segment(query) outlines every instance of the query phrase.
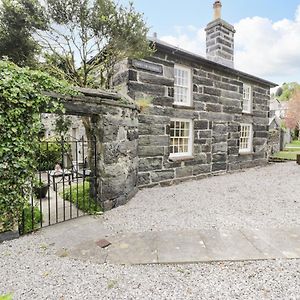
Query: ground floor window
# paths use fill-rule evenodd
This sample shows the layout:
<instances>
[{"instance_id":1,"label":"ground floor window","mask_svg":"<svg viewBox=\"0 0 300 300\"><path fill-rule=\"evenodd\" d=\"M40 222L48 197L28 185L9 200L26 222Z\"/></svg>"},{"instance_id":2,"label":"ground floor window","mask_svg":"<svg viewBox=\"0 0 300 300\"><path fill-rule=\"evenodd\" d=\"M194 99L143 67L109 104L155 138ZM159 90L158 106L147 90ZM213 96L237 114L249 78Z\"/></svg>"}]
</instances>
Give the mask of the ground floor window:
<instances>
[{"instance_id":1,"label":"ground floor window","mask_svg":"<svg viewBox=\"0 0 300 300\"><path fill-rule=\"evenodd\" d=\"M253 137L253 133L252 124L241 124L240 139L240 143L239 152L242 153L252 152Z\"/></svg>"},{"instance_id":2,"label":"ground floor window","mask_svg":"<svg viewBox=\"0 0 300 300\"><path fill-rule=\"evenodd\" d=\"M193 131L192 121L191 120L179 119L172 119L170 125L170 157L175 157L190 156L192 155Z\"/></svg>"}]
</instances>

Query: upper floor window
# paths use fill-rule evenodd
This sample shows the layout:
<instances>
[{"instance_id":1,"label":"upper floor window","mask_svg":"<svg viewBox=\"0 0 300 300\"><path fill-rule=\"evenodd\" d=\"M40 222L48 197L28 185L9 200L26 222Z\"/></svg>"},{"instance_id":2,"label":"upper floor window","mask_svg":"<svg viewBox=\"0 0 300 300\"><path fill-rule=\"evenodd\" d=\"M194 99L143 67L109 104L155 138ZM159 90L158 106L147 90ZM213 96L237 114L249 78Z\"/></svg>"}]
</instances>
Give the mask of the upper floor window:
<instances>
[{"instance_id":1,"label":"upper floor window","mask_svg":"<svg viewBox=\"0 0 300 300\"><path fill-rule=\"evenodd\" d=\"M244 84L243 87L243 112L246 113L251 113L252 111L252 87L250 85Z\"/></svg>"},{"instance_id":2,"label":"upper floor window","mask_svg":"<svg viewBox=\"0 0 300 300\"><path fill-rule=\"evenodd\" d=\"M174 74L175 78L174 87L174 104L179 105L187 106L191 106L192 101L191 100L191 84L192 86L191 79L191 69L182 66L176 65L175 64Z\"/></svg>"},{"instance_id":3,"label":"upper floor window","mask_svg":"<svg viewBox=\"0 0 300 300\"><path fill-rule=\"evenodd\" d=\"M252 152L253 138L253 131L252 124L241 124L240 141L239 153L248 153Z\"/></svg>"},{"instance_id":4,"label":"upper floor window","mask_svg":"<svg viewBox=\"0 0 300 300\"><path fill-rule=\"evenodd\" d=\"M172 119L170 125L170 157L192 156L193 135L192 120L180 119Z\"/></svg>"}]
</instances>

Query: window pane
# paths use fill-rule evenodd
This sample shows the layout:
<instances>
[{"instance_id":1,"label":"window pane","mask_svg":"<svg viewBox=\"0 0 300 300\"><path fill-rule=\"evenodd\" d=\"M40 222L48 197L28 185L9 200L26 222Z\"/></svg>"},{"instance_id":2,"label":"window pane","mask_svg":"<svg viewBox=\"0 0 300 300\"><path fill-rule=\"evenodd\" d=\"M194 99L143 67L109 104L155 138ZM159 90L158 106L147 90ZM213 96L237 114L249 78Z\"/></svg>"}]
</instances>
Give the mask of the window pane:
<instances>
[{"instance_id":1,"label":"window pane","mask_svg":"<svg viewBox=\"0 0 300 300\"><path fill-rule=\"evenodd\" d=\"M248 124L243 124L241 125L240 140L240 150L243 151L251 151L252 138L251 133L252 135L252 125Z\"/></svg>"},{"instance_id":2,"label":"window pane","mask_svg":"<svg viewBox=\"0 0 300 300\"><path fill-rule=\"evenodd\" d=\"M174 85L174 101L175 103L184 104L189 104L191 95L190 96L191 90L190 85L191 87L190 78L190 71L175 67L174 74L175 78Z\"/></svg>"},{"instance_id":3,"label":"window pane","mask_svg":"<svg viewBox=\"0 0 300 300\"><path fill-rule=\"evenodd\" d=\"M250 85L243 84L243 111L246 112L251 112L252 98L252 89Z\"/></svg>"},{"instance_id":4,"label":"window pane","mask_svg":"<svg viewBox=\"0 0 300 300\"><path fill-rule=\"evenodd\" d=\"M190 150L189 148L190 132L190 122L186 121L172 121L170 127L170 154L189 154Z\"/></svg>"}]
</instances>

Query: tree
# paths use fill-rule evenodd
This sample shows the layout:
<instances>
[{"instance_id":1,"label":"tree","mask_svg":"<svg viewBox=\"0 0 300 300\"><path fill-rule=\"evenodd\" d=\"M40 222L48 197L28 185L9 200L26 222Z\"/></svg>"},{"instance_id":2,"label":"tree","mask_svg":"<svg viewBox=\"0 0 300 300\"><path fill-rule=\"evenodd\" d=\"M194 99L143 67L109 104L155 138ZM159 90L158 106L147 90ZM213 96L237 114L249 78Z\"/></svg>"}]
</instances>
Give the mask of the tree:
<instances>
[{"instance_id":1,"label":"tree","mask_svg":"<svg viewBox=\"0 0 300 300\"><path fill-rule=\"evenodd\" d=\"M296 82L292 82L290 83L285 83L281 86L283 87L278 88L277 93L276 91L276 96L278 96L279 101L289 101L293 95L296 90L299 89L300 89L300 85Z\"/></svg>"},{"instance_id":2,"label":"tree","mask_svg":"<svg viewBox=\"0 0 300 300\"><path fill-rule=\"evenodd\" d=\"M299 133L300 125L300 91L298 88L293 94L288 104L288 107L285 119L286 126L291 129L298 130ZM298 133L298 137L300 140L300 136Z\"/></svg>"},{"instance_id":3,"label":"tree","mask_svg":"<svg viewBox=\"0 0 300 300\"><path fill-rule=\"evenodd\" d=\"M152 51L147 40L147 36L148 30L141 14L136 12L132 4L127 7L115 4L113 0L45 0L46 6L46 11L49 22L49 26L47 30L38 32L39 39L44 48L46 60L46 68L52 73L60 76L64 75L67 80L80 87L110 87L110 82L116 63L127 57L135 58L139 58L150 55ZM101 79L95 86L95 76Z\"/></svg>"},{"instance_id":4,"label":"tree","mask_svg":"<svg viewBox=\"0 0 300 300\"><path fill-rule=\"evenodd\" d=\"M13 37L23 37L16 34L20 31L20 35L24 35L24 43L31 51L24 46L21 57L17 57L19 49L16 51L15 58L8 53L12 46L6 50L7 55L20 65L29 64L37 52L37 44L41 46L44 59L41 69L60 79L64 79L78 87L109 88L116 64L126 58L140 58L151 55L153 51L147 39L148 29L143 19L143 15L135 11L132 3L127 7L117 4L112 0L41 0L42 10L25 10L27 3L38 8L38 0L3 0L15 18L19 18L14 22L9 22L9 14L2 14L3 28L1 35L5 36L6 28L14 33ZM100 137L96 133L93 125L99 121L94 115L92 119L84 116L83 120L88 140L93 140ZM89 154L89 162L93 155ZM93 147L88 147L91 152ZM90 162L90 166L95 165Z\"/></svg>"},{"instance_id":5,"label":"tree","mask_svg":"<svg viewBox=\"0 0 300 300\"><path fill-rule=\"evenodd\" d=\"M44 48L46 60L44 67L53 75L65 78L74 85L81 87L106 88L111 88L111 80L117 63L128 57L133 58L140 58L151 55L153 51L147 39L148 29L143 19L143 15L135 11L132 3L127 7L116 4L111 0L45 0L47 15L49 22L49 26L47 30L38 32L39 39ZM98 170L93 170L93 151L91 142L101 138L96 131L97 126L94 125L99 121L96 116L82 118L88 142L88 159L92 174ZM91 183L91 193L95 190L97 183Z\"/></svg>"},{"instance_id":6,"label":"tree","mask_svg":"<svg viewBox=\"0 0 300 300\"><path fill-rule=\"evenodd\" d=\"M34 66L37 62L37 56L40 50L38 42L35 40L33 36L36 30L45 30L47 22L43 9L37 0L17 0L13 1L9 0L2 0L2 6L0 2L0 60L4 55L19 66Z\"/></svg>"}]
</instances>

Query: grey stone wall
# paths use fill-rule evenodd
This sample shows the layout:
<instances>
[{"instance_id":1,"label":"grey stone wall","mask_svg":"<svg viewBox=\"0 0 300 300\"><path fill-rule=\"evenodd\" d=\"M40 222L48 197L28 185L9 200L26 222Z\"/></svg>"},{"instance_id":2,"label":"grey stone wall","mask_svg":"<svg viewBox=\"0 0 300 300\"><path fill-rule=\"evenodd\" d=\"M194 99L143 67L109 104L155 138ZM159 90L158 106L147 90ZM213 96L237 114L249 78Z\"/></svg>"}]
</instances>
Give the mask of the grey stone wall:
<instances>
[{"instance_id":1,"label":"grey stone wall","mask_svg":"<svg viewBox=\"0 0 300 300\"><path fill-rule=\"evenodd\" d=\"M234 38L235 30L233 26L221 19L217 19L209 23L205 29L206 33L206 48L207 58L213 61L224 65L230 67L234 67Z\"/></svg>"},{"instance_id":2,"label":"grey stone wall","mask_svg":"<svg viewBox=\"0 0 300 300\"><path fill-rule=\"evenodd\" d=\"M96 138L97 158L96 167L96 174L98 179L95 185L97 190L98 201L104 205L105 210L111 209L117 206L125 204L137 191L138 169L138 111L137 106L128 99L124 98L117 94L84 89L84 96L65 98L63 101L67 114L73 114L87 118L88 117L93 125L93 133Z\"/></svg>"},{"instance_id":3,"label":"grey stone wall","mask_svg":"<svg viewBox=\"0 0 300 300\"><path fill-rule=\"evenodd\" d=\"M122 79L127 82L128 94L137 101L144 97L152 97L152 103L139 114L139 145L138 149L139 163L138 182L139 186L168 185L192 178L200 178L207 175L266 164L267 160L268 118L270 91L270 86L248 78L244 80L242 76L233 74L227 69L214 68L195 60L186 59L179 55L157 51L155 56L138 64L134 61L128 61L128 70ZM171 118L180 118L193 120L194 127L193 158L173 160L169 160L169 126ZM193 107L180 107L173 105L174 85L174 63L190 67L193 74ZM245 155L239 155L240 123L252 123L254 134L253 141L253 151ZM253 113L248 115L242 113L242 102L243 82L251 85L253 89Z\"/></svg>"},{"instance_id":4,"label":"grey stone wall","mask_svg":"<svg viewBox=\"0 0 300 300\"><path fill-rule=\"evenodd\" d=\"M281 135L281 130L280 128L278 129L273 129L269 131L268 144L268 150L267 152L268 158L275 153L279 152L280 151Z\"/></svg>"},{"instance_id":5,"label":"grey stone wall","mask_svg":"<svg viewBox=\"0 0 300 300\"><path fill-rule=\"evenodd\" d=\"M137 182L138 160L137 154L138 144L138 118L137 111L130 108L111 106L107 106L103 108L103 113L100 125L102 141L101 145L100 170L101 185L99 188L100 196L105 205L106 209L110 209L125 204L137 191Z\"/></svg>"}]
</instances>

